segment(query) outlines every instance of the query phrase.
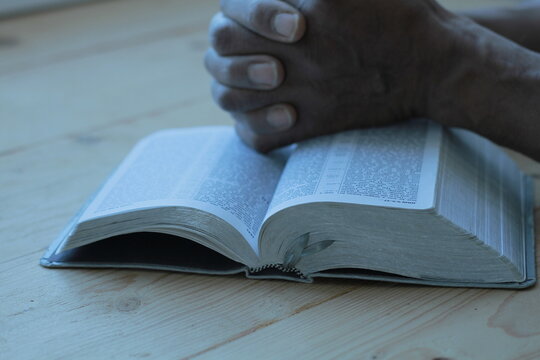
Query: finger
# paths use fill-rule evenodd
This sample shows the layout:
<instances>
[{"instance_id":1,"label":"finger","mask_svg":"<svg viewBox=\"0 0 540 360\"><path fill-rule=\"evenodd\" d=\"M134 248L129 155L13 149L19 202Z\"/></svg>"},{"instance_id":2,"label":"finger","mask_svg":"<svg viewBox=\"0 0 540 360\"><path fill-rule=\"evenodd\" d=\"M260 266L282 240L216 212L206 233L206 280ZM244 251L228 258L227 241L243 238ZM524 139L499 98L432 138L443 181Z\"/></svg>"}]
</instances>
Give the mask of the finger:
<instances>
[{"instance_id":1,"label":"finger","mask_svg":"<svg viewBox=\"0 0 540 360\"><path fill-rule=\"evenodd\" d=\"M292 144L297 141L295 132L291 130L277 133L259 134L255 132L245 124L238 121L235 125L236 132L245 144L261 153L265 153L284 146Z\"/></svg>"},{"instance_id":2,"label":"finger","mask_svg":"<svg viewBox=\"0 0 540 360\"><path fill-rule=\"evenodd\" d=\"M231 56L227 57L221 56L213 49L209 49L206 54L205 59L205 65L210 74L219 82L230 87L249 89L268 90L277 88L284 81L284 70L281 62L272 57L264 55L238 56Z\"/></svg>"},{"instance_id":3,"label":"finger","mask_svg":"<svg viewBox=\"0 0 540 360\"><path fill-rule=\"evenodd\" d=\"M262 91L238 89L226 86L214 80L212 84L212 95L214 100L223 110L234 113L235 112L248 112L256 109L265 107L278 102L276 100L276 95L268 91Z\"/></svg>"},{"instance_id":4,"label":"finger","mask_svg":"<svg viewBox=\"0 0 540 360\"><path fill-rule=\"evenodd\" d=\"M212 19L210 23L210 44L219 55L238 55L279 53L283 51L281 44L275 42L261 37L241 26L233 20L225 16L221 13L217 13Z\"/></svg>"},{"instance_id":5,"label":"finger","mask_svg":"<svg viewBox=\"0 0 540 360\"><path fill-rule=\"evenodd\" d=\"M250 30L266 38L280 42L291 43L298 41L304 35L306 28L306 22L304 16L294 7L282 1L276 0L221 0L221 9L226 16L231 18Z\"/></svg>"},{"instance_id":6,"label":"finger","mask_svg":"<svg viewBox=\"0 0 540 360\"><path fill-rule=\"evenodd\" d=\"M242 113L234 113L232 114L236 121L245 127L250 129L254 133L259 135L274 134L290 130L295 125L297 116L295 109L292 105L286 104L277 104L264 108Z\"/></svg>"}]
</instances>

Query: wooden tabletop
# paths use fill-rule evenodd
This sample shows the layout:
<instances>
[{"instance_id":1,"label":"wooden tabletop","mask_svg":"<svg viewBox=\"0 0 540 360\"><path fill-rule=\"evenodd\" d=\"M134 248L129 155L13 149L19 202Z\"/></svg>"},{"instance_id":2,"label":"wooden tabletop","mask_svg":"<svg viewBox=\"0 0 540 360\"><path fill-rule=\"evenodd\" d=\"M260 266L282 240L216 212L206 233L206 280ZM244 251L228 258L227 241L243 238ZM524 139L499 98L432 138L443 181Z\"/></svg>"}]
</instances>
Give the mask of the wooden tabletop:
<instances>
[{"instance_id":1,"label":"wooden tabletop","mask_svg":"<svg viewBox=\"0 0 540 360\"><path fill-rule=\"evenodd\" d=\"M243 278L191 275L151 271L95 270L47 270L37 264L42 253L81 205L141 137L160 128L232 123L227 116L214 106L209 95L209 79L200 63L207 45L206 25L218 7L217 0L105 1L0 21L0 359L206 359L321 358L385 359L540 359L540 285L525 291L438 288L355 281L320 280L309 285L277 281L256 281ZM540 165L520 157L520 161L530 173L540 174ZM495 1L445 1L452 7Z\"/></svg>"}]
</instances>

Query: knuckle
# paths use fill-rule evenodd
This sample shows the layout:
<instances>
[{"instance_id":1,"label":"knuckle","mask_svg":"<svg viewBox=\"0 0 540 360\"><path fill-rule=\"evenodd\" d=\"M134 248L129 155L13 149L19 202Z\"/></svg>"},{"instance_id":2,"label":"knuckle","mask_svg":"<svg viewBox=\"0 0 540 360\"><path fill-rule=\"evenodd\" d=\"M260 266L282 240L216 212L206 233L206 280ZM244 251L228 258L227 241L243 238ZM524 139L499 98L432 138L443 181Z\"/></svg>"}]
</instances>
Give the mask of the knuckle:
<instances>
[{"instance_id":1,"label":"knuckle","mask_svg":"<svg viewBox=\"0 0 540 360\"><path fill-rule=\"evenodd\" d=\"M238 135L246 145L260 153L265 153L271 150L268 140L254 132L250 127L240 122L235 125L236 132Z\"/></svg>"},{"instance_id":2,"label":"knuckle","mask_svg":"<svg viewBox=\"0 0 540 360\"><path fill-rule=\"evenodd\" d=\"M225 83L227 84L231 84L234 78L234 66L233 62L229 59L221 59L221 60L217 66L216 74L220 81Z\"/></svg>"},{"instance_id":3,"label":"knuckle","mask_svg":"<svg viewBox=\"0 0 540 360\"><path fill-rule=\"evenodd\" d=\"M261 136L256 135L252 138L250 146L258 152L262 153L266 153L270 151L271 147L269 146L268 141Z\"/></svg>"},{"instance_id":4,"label":"knuckle","mask_svg":"<svg viewBox=\"0 0 540 360\"><path fill-rule=\"evenodd\" d=\"M212 77L222 83L229 84L231 77L231 72L230 63L231 61L226 58L221 57L217 55L213 51L209 51L206 55L204 61L205 67Z\"/></svg>"},{"instance_id":5,"label":"knuckle","mask_svg":"<svg viewBox=\"0 0 540 360\"><path fill-rule=\"evenodd\" d=\"M268 4L263 1L259 0L255 0L250 3L248 11L248 21L250 25L254 28L258 29L262 27L264 28L268 27L270 23L270 19L274 12L270 10Z\"/></svg>"},{"instance_id":6,"label":"knuckle","mask_svg":"<svg viewBox=\"0 0 540 360\"><path fill-rule=\"evenodd\" d=\"M204 58L204 65L208 72L213 73L213 55L211 50L209 50L205 53Z\"/></svg>"},{"instance_id":7,"label":"knuckle","mask_svg":"<svg viewBox=\"0 0 540 360\"><path fill-rule=\"evenodd\" d=\"M224 111L232 112L238 109L238 103L237 98L233 89L224 86L220 86L214 89L213 95L215 101Z\"/></svg>"},{"instance_id":8,"label":"knuckle","mask_svg":"<svg viewBox=\"0 0 540 360\"><path fill-rule=\"evenodd\" d=\"M226 21L221 20L212 25L210 32L210 42L212 47L219 53L226 52L230 48L233 41L233 37L234 32L231 24Z\"/></svg>"},{"instance_id":9,"label":"knuckle","mask_svg":"<svg viewBox=\"0 0 540 360\"><path fill-rule=\"evenodd\" d=\"M252 132L247 133L249 134L244 134L243 133L242 138L247 145L258 152L263 153L269 152L270 148L268 142L265 138Z\"/></svg>"}]
</instances>

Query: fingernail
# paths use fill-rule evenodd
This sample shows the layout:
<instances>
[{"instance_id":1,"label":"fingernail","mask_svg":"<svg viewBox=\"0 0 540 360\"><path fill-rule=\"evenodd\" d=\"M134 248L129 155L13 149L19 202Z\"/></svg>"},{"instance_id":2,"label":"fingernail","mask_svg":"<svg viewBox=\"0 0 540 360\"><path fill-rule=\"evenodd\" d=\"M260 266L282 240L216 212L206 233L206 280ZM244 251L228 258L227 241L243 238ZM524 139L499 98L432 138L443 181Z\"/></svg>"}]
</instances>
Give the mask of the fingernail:
<instances>
[{"instance_id":1,"label":"fingernail","mask_svg":"<svg viewBox=\"0 0 540 360\"><path fill-rule=\"evenodd\" d=\"M293 126L294 122L293 116L289 110L284 106L275 106L268 110L267 117L267 121L270 126L277 130L286 130Z\"/></svg>"},{"instance_id":2,"label":"fingernail","mask_svg":"<svg viewBox=\"0 0 540 360\"><path fill-rule=\"evenodd\" d=\"M299 16L296 14L282 13L275 16L273 20L273 26L275 31L280 35L290 40L294 38L297 30L299 21Z\"/></svg>"},{"instance_id":3,"label":"fingernail","mask_svg":"<svg viewBox=\"0 0 540 360\"><path fill-rule=\"evenodd\" d=\"M271 62L266 63L256 63L249 65L248 70L248 75L250 82L257 85L270 86L275 86L277 82L278 77L276 64Z\"/></svg>"}]
</instances>

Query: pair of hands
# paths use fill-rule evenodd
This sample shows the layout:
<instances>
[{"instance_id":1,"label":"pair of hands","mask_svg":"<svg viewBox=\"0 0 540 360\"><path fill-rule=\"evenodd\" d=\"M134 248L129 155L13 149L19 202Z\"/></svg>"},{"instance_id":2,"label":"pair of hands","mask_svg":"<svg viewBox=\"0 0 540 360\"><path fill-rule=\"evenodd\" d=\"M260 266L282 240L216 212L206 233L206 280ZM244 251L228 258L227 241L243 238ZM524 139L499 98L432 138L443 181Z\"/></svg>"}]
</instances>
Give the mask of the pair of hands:
<instances>
[{"instance_id":1,"label":"pair of hands","mask_svg":"<svg viewBox=\"0 0 540 360\"><path fill-rule=\"evenodd\" d=\"M433 0L285 0L221 0L221 12L213 18L210 28L211 47L205 58L206 67L214 79L212 90L215 101L235 118L237 132L248 145L262 152L317 136L360 127L385 125L414 116L428 116L429 102L435 86L443 78L446 53L455 42L449 22L456 17L442 8Z\"/></svg>"}]
</instances>

